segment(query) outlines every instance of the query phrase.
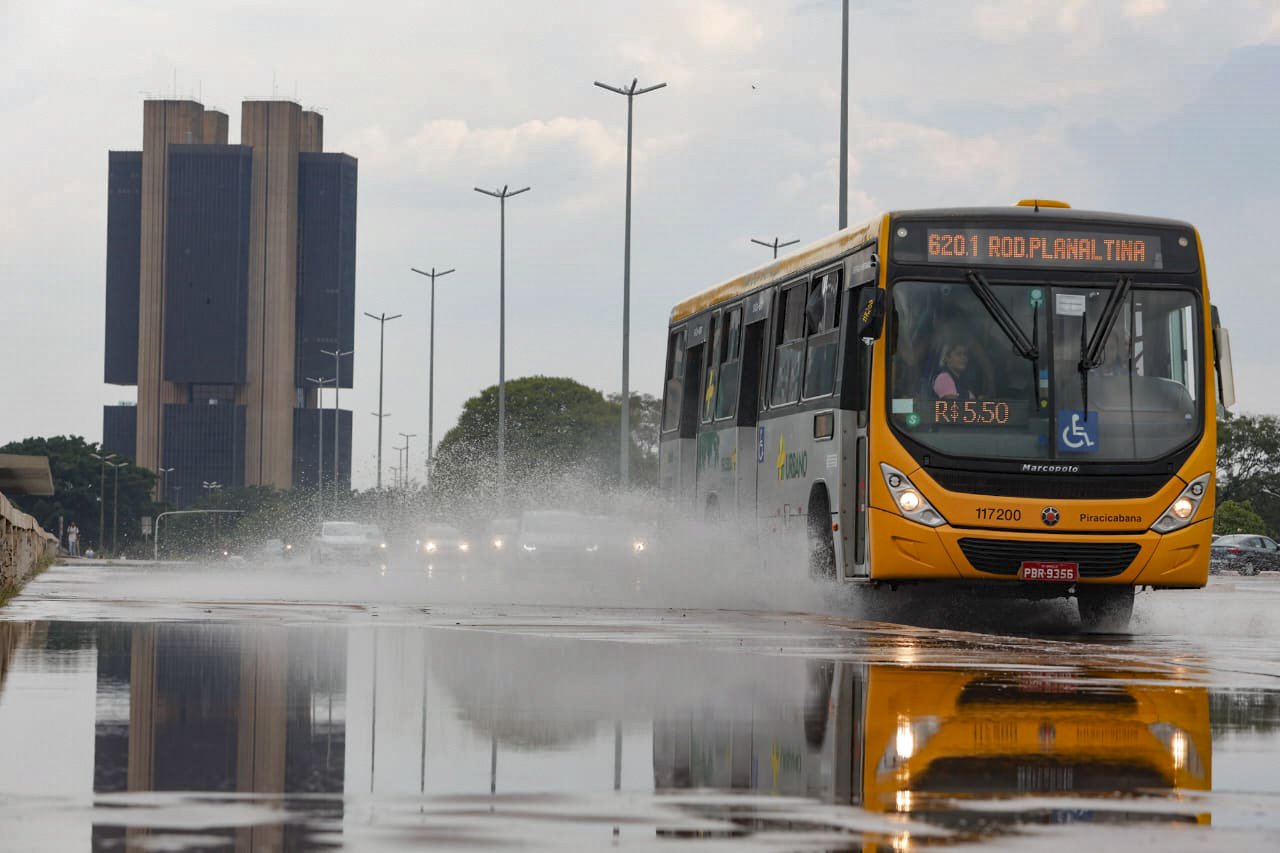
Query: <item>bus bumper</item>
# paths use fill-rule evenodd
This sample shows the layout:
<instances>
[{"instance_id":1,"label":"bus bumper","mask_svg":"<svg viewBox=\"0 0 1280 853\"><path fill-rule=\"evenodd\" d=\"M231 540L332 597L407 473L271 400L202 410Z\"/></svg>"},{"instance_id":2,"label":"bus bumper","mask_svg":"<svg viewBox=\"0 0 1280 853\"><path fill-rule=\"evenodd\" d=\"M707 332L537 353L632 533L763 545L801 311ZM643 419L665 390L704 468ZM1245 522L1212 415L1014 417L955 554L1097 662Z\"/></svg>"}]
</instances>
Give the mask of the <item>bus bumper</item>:
<instances>
[{"instance_id":1,"label":"bus bumper","mask_svg":"<svg viewBox=\"0 0 1280 853\"><path fill-rule=\"evenodd\" d=\"M1125 569L1112 576L1083 578L1082 583L1184 588L1202 587L1207 583L1212 520L1205 520L1169 534L1159 534L1149 531L1140 534L1107 536L1062 534L1054 535L998 529L959 529L948 526L929 528L887 511L871 509L871 578L875 580L972 580L1021 582L1015 573L982 571L971 563L961 545L961 539L979 539L1007 547L1019 542L1036 543L1060 543L1063 547L1062 561L1068 563L1072 544L1136 544L1140 550Z\"/></svg>"}]
</instances>

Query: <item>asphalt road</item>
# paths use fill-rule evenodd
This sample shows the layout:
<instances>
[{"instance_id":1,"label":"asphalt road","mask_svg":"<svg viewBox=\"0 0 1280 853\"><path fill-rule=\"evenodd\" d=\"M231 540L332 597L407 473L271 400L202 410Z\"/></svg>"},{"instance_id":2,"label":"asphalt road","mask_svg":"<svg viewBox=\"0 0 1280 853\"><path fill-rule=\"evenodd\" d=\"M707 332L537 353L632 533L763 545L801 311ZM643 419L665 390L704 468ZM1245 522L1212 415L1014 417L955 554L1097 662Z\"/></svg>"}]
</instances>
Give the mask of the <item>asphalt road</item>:
<instances>
[{"instance_id":1,"label":"asphalt road","mask_svg":"<svg viewBox=\"0 0 1280 853\"><path fill-rule=\"evenodd\" d=\"M804 849L911 849L917 846L1057 850L1280 849L1280 575L1212 578L1206 590L1140 594L1128 635L1082 636L1069 602L998 603L972 595L827 590L700 559L686 566L639 560L604 566L486 568L478 564L311 567L302 563L178 565L75 563L48 571L0 612L0 849L377 849Z\"/></svg>"}]
</instances>

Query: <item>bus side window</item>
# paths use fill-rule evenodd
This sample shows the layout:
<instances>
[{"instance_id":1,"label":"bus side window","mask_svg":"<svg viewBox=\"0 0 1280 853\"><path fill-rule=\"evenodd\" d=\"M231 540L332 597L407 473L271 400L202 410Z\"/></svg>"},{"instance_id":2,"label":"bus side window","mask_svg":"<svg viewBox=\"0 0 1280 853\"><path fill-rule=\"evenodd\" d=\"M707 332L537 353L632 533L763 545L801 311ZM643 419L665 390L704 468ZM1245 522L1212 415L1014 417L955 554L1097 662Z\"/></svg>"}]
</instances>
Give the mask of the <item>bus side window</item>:
<instances>
[{"instance_id":1,"label":"bus side window","mask_svg":"<svg viewBox=\"0 0 1280 853\"><path fill-rule=\"evenodd\" d=\"M741 370L742 340L742 310L740 306L730 310L725 316L719 344L720 375L715 404L715 416L717 420L732 417L736 414L739 392L739 382Z\"/></svg>"},{"instance_id":2,"label":"bus side window","mask_svg":"<svg viewBox=\"0 0 1280 853\"><path fill-rule=\"evenodd\" d=\"M708 424L712 419L716 391L718 384L717 378L718 358L720 351L720 339L722 335L721 318L718 313L711 317L708 338L710 345L707 350L705 358L706 364L701 411L701 421Z\"/></svg>"},{"instance_id":3,"label":"bus side window","mask_svg":"<svg viewBox=\"0 0 1280 853\"><path fill-rule=\"evenodd\" d=\"M685 329L670 334L668 350L663 409L663 431L671 431L677 429L679 425L686 354L685 343Z\"/></svg>"},{"instance_id":4,"label":"bus side window","mask_svg":"<svg viewBox=\"0 0 1280 853\"><path fill-rule=\"evenodd\" d=\"M779 316L775 322L775 349L770 402L773 407L796 402L799 395L805 348L805 313L806 285L801 283L783 290L779 303Z\"/></svg>"},{"instance_id":5,"label":"bus side window","mask_svg":"<svg viewBox=\"0 0 1280 853\"><path fill-rule=\"evenodd\" d=\"M835 271L815 276L806 305L808 327L808 347L804 381L804 399L810 399L831 394L834 388L839 340L838 319L839 315L840 271Z\"/></svg>"}]
</instances>

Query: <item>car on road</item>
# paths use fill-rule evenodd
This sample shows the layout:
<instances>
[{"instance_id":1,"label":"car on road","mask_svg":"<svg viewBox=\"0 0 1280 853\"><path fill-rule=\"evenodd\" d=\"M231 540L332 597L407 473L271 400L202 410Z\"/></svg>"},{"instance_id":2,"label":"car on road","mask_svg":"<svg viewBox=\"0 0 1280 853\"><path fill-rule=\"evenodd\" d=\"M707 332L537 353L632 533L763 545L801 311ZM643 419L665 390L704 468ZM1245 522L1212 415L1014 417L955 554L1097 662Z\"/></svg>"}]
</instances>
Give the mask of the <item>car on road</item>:
<instances>
[{"instance_id":1,"label":"car on road","mask_svg":"<svg viewBox=\"0 0 1280 853\"><path fill-rule=\"evenodd\" d=\"M380 530L374 525L348 521L324 521L311 544L311 557L313 562L320 563L330 560L366 560L380 559L386 554L387 544Z\"/></svg>"},{"instance_id":2,"label":"car on road","mask_svg":"<svg viewBox=\"0 0 1280 853\"><path fill-rule=\"evenodd\" d=\"M1243 575L1256 575L1261 571L1280 571L1280 546L1273 540L1265 536L1249 534L1223 535L1211 544L1210 555L1211 569L1216 572L1235 571Z\"/></svg>"},{"instance_id":3,"label":"car on road","mask_svg":"<svg viewBox=\"0 0 1280 853\"><path fill-rule=\"evenodd\" d=\"M442 524L433 524L424 528L417 542L418 551L429 561L440 560L458 560L467 558L472 547L470 542L458 528Z\"/></svg>"},{"instance_id":4,"label":"car on road","mask_svg":"<svg viewBox=\"0 0 1280 853\"><path fill-rule=\"evenodd\" d=\"M500 556L507 553L517 544L520 528L520 520L513 518L497 518L488 524L486 530L486 549L492 556Z\"/></svg>"},{"instance_id":5,"label":"car on road","mask_svg":"<svg viewBox=\"0 0 1280 853\"><path fill-rule=\"evenodd\" d=\"M595 556L600 547L600 531L594 528L586 516L574 511L564 510L538 510L525 512L520 516L519 529L513 554L518 560L529 561L579 560Z\"/></svg>"}]
</instances>

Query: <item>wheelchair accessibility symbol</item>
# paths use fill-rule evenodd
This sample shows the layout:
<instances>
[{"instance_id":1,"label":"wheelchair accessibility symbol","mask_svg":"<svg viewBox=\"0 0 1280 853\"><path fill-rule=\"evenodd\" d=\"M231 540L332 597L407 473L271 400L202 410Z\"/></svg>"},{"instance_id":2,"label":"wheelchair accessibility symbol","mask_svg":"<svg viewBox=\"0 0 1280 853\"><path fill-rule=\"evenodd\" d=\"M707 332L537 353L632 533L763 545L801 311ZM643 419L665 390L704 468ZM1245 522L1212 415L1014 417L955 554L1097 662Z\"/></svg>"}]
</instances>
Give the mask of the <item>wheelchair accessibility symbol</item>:
<instances>
[{"instance_id":1,"label":"wheelchair accessibility symbol","mask_svg":"<svg viewBox=\"0 0 1280 853\"><path fill-rule=\"evenodd\" d=\"M1098 448L1098 412L1068 411L1058 412L1058 423L1059 429L1057 446L1059 451L1065 452L1084 453L1096 452Z\"/></svg>"}]
</instances>

